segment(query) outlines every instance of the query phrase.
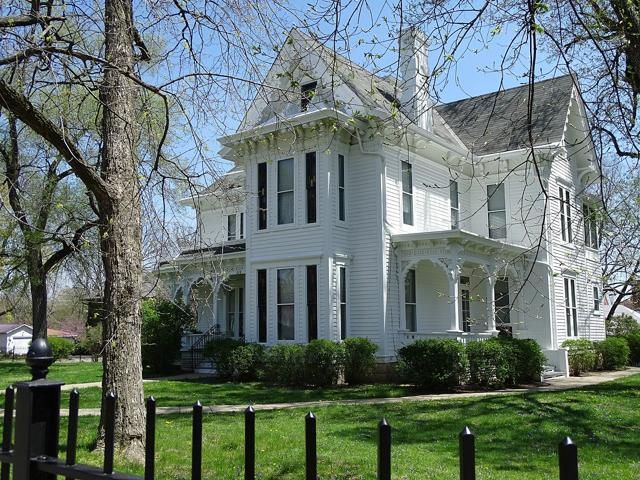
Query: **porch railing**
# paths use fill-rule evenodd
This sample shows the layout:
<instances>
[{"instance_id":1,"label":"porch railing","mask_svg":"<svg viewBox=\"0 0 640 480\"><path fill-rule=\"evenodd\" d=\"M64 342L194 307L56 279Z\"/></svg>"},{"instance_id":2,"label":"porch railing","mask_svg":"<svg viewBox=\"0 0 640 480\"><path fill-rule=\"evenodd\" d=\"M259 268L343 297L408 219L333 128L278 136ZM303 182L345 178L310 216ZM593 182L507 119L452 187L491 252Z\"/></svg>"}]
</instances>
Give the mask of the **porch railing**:
<instances>
[{"instance_id":1,"label":"porch railing","mask_svg":"<svg viewBox=\"0 0 640 480\"><path fill-rule=\"evenodd\" d=\"M401 331L406 340L433 339L453 339L465 344L466 344L476 341L484 341L497 336L497 332L417 332Z\"/></svg>"}]
</instances>

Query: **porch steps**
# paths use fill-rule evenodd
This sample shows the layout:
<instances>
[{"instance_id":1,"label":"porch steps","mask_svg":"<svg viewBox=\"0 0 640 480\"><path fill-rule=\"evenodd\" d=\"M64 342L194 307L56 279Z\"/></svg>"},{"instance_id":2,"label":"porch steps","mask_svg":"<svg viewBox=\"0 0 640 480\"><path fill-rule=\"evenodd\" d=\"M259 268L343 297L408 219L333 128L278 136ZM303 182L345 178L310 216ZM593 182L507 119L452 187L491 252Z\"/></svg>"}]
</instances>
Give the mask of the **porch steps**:
<instances>
[{"instance_id":1,"label":"porch steps","mask_svg":"<svg viewBox=\"0 0 640 480\"><path fill-rule=\"evenodd\" d=\"M212 362L208 361L203 361L198 364L197 368L195 368L194 373L203 374L208 374L212 375L216 374L216 371L212 364Z\"/></svg>"},{"instance_id":2,"label":"porch steps","mask_svg":"<svg viewBox=\"0 0 640 480\"><path fill-rule=\"evenodd\" d=\"M555 370L555 366L554 366L547 365L543 366L543 371L541 376L541 380L543 381L548 380L554 378L563 377L566 375L562 372L559 372Z\"/></svg>"}]
</instances>

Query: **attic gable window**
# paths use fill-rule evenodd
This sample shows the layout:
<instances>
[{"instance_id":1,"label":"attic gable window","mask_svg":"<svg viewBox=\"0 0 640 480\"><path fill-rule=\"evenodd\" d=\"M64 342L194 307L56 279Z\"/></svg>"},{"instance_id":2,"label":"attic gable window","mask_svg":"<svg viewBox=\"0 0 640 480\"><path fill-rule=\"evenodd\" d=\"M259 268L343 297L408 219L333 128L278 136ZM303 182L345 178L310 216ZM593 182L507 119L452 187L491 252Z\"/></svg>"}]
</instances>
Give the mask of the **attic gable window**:
<instances>
[{"instance_id":1,"label":"attic gable window","mask_svg":"<svg viewBox=\"0 0 640 480\"><path fill-rule=\"evenodd\" d=\"M318 82L314 81L301 86L301 102L300 106L301 112L306 112L308 109L308 107L316 93L317 87L317 83Z\"/></svg>"}]
</instances>

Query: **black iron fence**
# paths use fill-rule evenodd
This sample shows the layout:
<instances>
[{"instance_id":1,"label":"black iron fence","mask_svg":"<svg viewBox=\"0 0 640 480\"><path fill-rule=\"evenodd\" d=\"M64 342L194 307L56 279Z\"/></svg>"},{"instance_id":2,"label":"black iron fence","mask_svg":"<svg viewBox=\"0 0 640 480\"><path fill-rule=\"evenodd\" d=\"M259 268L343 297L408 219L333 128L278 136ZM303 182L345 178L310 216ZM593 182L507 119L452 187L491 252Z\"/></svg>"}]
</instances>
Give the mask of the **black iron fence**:
<instances>
[{"instance_id":1,"label":"black iron fence","mask_svg":"<svg viewBox=\"0 0 640 480\"><path fill-rule=\"evenodd\" d=\"M115 423L116 398L112 393L105 396L104 441L103 468L76 463L76 458L80 393L74 389L70 393L66 453L66 459L58 458L59 442L61 383L44 379L47 373L32 367L35 379L29 382L22 382L6 389L5 398L2 443L0 453L0 480L9 480L11 471L13 480L55 480L57 476L82 480L152 480L156 478L155 469L156 448L155 441L156 411L156 400L151 396L146 402L146 428L144 478L114 471ZM251 406L244 411L244 480L254 480L256 476L256 412ZM377 450L377 480L390 480L392 473L392 428L384 418L378 425ZM191 480L201 480L203 476L202 465L202 432L203 410L200 402L195 402L192 412ZM475 466L475 435L466 427L459 433L459 458L460 480L472 480L476 479ZM316 418L312 412L304 418L305 438L305 480L317 480L317 463ZM559 480L578 480L577 446L567 437L558 446ZM15 444L11 445L15 407Z\"/></svg>"}]
</instances>

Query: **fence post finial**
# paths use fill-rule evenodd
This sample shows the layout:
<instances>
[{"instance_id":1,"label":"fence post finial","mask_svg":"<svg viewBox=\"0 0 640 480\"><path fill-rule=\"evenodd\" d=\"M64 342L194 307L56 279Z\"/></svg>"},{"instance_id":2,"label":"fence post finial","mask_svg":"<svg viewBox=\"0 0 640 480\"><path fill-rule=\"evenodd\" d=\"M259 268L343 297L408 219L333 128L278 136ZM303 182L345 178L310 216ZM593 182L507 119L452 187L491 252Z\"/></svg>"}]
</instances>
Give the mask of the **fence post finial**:
<instances>
[{"instance_id":1,"label":"fence post finial","mask_svg":"<svg viewBox=\"0 0 640 480\"><path fill-rule=\"evenodd\" d=\"M48 373L48 369L54 360L51 347L45 338L35 338L32 342L28 350L26 358L26 362L31 368L32 381L41 379L45 379Z\"/></svg>"},{"instance_id":2,"label":"fence post finial","mask_svg":"<svg viewBox=\"0 0 640 480\"><path fill-rule=\"evenodd\" d=\"M565 437L559 444L559 460L560 480L578 480L578 462L577 445L569 437Z\"/></svg>"}]
</instances>

